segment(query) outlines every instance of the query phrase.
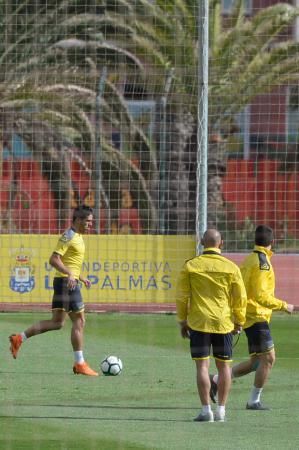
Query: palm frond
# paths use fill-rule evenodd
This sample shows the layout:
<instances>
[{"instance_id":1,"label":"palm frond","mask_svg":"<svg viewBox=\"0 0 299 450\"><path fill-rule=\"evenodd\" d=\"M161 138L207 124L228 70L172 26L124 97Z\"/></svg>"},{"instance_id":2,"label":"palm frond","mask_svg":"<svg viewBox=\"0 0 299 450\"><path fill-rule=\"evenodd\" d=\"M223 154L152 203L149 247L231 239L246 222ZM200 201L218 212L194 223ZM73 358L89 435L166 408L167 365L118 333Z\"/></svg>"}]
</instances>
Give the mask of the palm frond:
<instances>
[{"instance_id":1,"label":"palm frond","mask_svg":"<svg viewBox=\"0 0 299 450\"><path fill-rule=\"evenodd\" d=\"M120 172L125 172L129 171L128 176L131 185L133 182L132 189L134 191L134 173L136 178L138 187L136 189L140 195L140 191L143 192L146 202L146 207L142 209L149 212L149 230L155 230L157 227L157 214L155 205L150 193L147 183L140 170L129 160L125 156L122 152L111 146L105 141L103 143L103 151L109 156L107 160L111 162ZM130 172L132 173L130 176Z\"/></svg>"},{"instance_id":2,"label":"palm frond","mask_svg":"<svg viewBox=\"0 0 299 450\"><path fill-rule=\"evenodd\" d=\"M56 42L50 49L59 49L65 51L70 61L72 61L76 64L80 65L80 61L85 61L87 56L90 55L95 58L103 61L107 65L109 64L109 60L113 62L117 61L128 65L132 65L142 73L144 72L144 66L140 60L132 53L118 46L105 42L101 43L94 41L84 41L81 39L75 39L69 38Z\"/></svg>"}]
</instances>

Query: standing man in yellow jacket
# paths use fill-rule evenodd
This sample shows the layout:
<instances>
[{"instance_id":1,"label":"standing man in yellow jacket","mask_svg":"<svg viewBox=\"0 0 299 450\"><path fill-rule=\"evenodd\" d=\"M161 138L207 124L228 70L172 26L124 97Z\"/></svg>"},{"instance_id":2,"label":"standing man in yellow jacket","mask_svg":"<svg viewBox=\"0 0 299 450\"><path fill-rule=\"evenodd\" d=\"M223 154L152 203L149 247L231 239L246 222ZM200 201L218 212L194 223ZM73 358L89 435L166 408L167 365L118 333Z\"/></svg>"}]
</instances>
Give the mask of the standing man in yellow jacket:
<instances>
[{"instance_id":1,"label":"standing man in yellow jacket","mask_svg":"<svg viewBox=\"0 0 299 450\"><path fill-rule=\"evenodd\" d=\"M225 421L225 407L231 384L231 373L229 365L232 357L232 333L240 331L245 322L246 302L246 292L239 268L231 261L221 255L221 248L223 243L220 233L214 229L209 229L203 234L202 243L204 249L203 254L185 262L178 281L176 298L177 316L183 338L190 337L190 348L192 359L196 362L198 391L202 406L202 410L194 420L201 422L214 422L214 416L210 403L209 393L211 385L209 375L209 362L211 346L219 374L218 391L218 403L215 415L215 421Z\"/></svg>"},{"instance_id":2,"label":"standing man in yellow jacket","mask_svg":"<svg viewBox=\"0 0 299 450\"><path fill-rule=\"evenodd\" d=\"M275 276L270 260L272 253L271 249L273 242L273 232L271 228L265 225L259 225L255 231L255 244L253 252L247 256L241 266L241 271L246 289L247 293L247 301L246 322L244 327L248 342L248 347L250 358L246 361L240 363L232 367L232 378L240 377L249 373L255 371L254 385L252 389L251 394L245 409L254 410L265 410L269 409L261 403L260 399L263 388L267 380L275 360L275 353L273 340L270 331L269 327L272 311L284 311L291 314L294 310L294 305L285 302L275 297L274 293L275 287ZM211 378L211 389L210 394L213 401L215 401L215 396L219 387L218 374Z\"/></svg>"}]
</instances>

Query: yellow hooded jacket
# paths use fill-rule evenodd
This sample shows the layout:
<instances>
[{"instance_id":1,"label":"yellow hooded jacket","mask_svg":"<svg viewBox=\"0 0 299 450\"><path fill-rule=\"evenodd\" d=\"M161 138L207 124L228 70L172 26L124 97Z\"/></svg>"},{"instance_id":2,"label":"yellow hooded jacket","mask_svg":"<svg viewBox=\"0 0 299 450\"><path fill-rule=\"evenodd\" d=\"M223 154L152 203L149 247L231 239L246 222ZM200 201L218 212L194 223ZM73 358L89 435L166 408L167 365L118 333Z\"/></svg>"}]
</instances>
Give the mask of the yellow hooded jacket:
<instances>
[{"instance_id":1,"label":"yellow hooded jacket","mask_svg":"<svg viewBox=\"0 0 299 450\"><path fill-rule=\"evenodd\" d=\"M279 299L274 296L275 286L275 277L273 268L271 264L270 259L273 254L271 250L261 246L255 245L252 253L246 257L240 267L247 293L247 301L246 322L243 328L247 328L258 322L270 322L271 316L273 310L287 310L287 303Z\"/></svg>"},{"instance_id":2,"label":"yellow hooded jacket","mask_svg":"<svg viewBox=\"0 0 299 450\"><path fill-rule=\"evenodd\" d=\"M188 326L194 330L210 333L218 333L225 334L231 332L234 328L234 324L238 324L242 326L245 322L246 302L246 292L240 270L236 264L221 255L219 248L205 248L203 254L185 262L182 270L178 278L176 300L177 314L178 321L182 321L187 320Z\"/></svg>"}]
</instances>

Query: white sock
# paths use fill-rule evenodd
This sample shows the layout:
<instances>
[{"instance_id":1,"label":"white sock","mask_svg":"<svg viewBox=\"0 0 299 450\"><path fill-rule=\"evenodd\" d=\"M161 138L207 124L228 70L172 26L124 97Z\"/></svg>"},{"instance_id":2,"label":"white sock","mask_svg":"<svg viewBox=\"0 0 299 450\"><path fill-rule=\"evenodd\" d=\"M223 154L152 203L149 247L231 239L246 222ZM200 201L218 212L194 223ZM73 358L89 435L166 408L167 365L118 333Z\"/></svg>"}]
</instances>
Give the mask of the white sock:
<instances>
[{"instance_id":1,"label":"white sock","mask_svg":"<svg viewBox=\"0 0 299 450\"><path fill-rule=\"evenodd\" d=\"M218 381L218 374L215 374L213 377L213 380L217 385Z\"/></svg>"},{"instance_id":2,"label":"white sock","mask_svg":"<svg viewBox=\"0 0 299 450\"><path fill-rule=\"evenodd\" d=\"M211 411L211 406L209 405L203 405L202 408L202 413L205 414L210 413Z\"/></svg>"},{"instance_id":3,"label":"white sock","mask_svg":"<svg viewBox=\"0 0 299 450\"><path fill-rule=\"evenodd\" d=\"M84 362L83 351L81 350L79 351L74 351L74 358L76 363L82 364Z\"/></svg>"},{"instance_id":4,"label":"white sock","mask_svg":"<svg viewBox=\"0 0 299 450\"><path fill-rule=\"evenodd\" d=\"M26 332L21 332L21 334L20 334L22 338L22 342L23 342L28 339L27 338L27 337L25 333Z\"/></svg>"},{"instance_id":5,"label":"white sock","mask_svg":"<svg viewBox=\"0 0 299 450\"><path fill-rule=\"evenodd\" d=\"M225 415L225 405L217 405L216 409L220 416L221 415Z\"/></svg>"},{"instance_id":6,"label":"white sock","mask_svg":"<svg viewBox=\"0 0 299 450\"><path fill-rule=\"evenodd\" d=\"M252 389L250 398L248 403L251 404L256 403L260 401L260 397L263 390L263 388L259 388L253 387Z\"/></svg>"}]
</instances>

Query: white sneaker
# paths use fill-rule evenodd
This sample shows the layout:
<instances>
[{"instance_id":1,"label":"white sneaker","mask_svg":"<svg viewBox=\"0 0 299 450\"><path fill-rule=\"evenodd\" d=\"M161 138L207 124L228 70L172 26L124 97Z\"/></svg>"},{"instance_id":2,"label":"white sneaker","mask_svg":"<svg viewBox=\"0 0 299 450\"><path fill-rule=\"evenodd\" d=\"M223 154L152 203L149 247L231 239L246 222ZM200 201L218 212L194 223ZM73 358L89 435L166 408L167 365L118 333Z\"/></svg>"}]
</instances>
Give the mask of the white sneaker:
<instances>
[{"instance_id":1,"label":"white sneaker","mask_svg":"<svg viewBox=\"0 0 299 450\"><path fill-rule=\"evenodd\" d=\"M220 422L224 422L225 420L225 413L221 413L218 411L216 411L214 415L214 420Z\"/></svg>"},{"instance_id":2,"label":"white sneaker","mask_svg":"<svg viewBox=\"0 0 299 450\"><path fill-rule=\"evenodd\" d=\"M194 421L203 422L214 422L214 415L212 411L209 412L204 414L205 413L200 412L198 416L194 419Z\"/></svg>"}]
</instances>

